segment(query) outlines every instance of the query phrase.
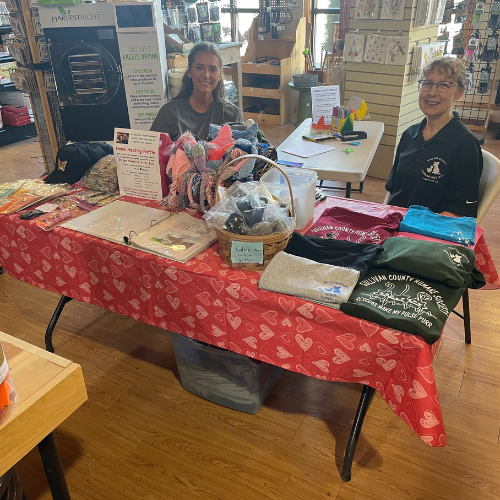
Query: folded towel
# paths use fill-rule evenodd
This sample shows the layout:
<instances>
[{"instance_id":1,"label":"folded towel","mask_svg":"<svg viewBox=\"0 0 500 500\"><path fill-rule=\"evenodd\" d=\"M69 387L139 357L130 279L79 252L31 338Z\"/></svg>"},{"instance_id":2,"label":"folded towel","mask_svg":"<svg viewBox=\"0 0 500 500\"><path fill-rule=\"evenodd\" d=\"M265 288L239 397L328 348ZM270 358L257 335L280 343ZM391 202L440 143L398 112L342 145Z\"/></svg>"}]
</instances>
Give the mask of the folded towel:
<instances>
[{"instance_id":1,"label":"folded towel","mask_svg":"<svg viewBox=\"0 0 500 500\"><path fill-rule=\"evenodd\" d=\"M305 258L294 256L282 251L273 258L261 276L259 283L259 288L286 294L321 304L331 308L338 309L341 303L345 303L349 298L359 278L359 271L347 268L318 263Z\"/></svg>"}]
</instances>

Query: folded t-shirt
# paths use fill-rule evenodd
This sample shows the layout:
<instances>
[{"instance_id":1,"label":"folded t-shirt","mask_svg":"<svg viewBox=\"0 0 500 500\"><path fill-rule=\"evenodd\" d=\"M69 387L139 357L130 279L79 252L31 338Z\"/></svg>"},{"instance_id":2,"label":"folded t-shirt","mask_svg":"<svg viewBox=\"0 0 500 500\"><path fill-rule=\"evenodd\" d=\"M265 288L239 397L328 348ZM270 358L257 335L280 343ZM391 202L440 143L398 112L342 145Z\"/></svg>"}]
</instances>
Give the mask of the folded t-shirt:
<instances>
[{"instance_id":1,"label":"folded t-shirt","mask_svg":"<svg viewBox=\"0 0 500 500\"><path fill-rule=\"evenodd\" d=\"M466 246L473 244L475 240L476 222L474 218L470 217L454 217L446 216L434 213L429 208L417 205L412 205L404 217L400 225L400 230L412 233L421 234L448 241L459 243Z\"/></svg>"},{"instance_id":2,"label":"folded t-shirt","mask_svg":"<svg viewBox=\"0 0 500 500\"><path fill-rule=\"evenodd\" d=\"M371 268L373 260L378 253L383 252L383 246L364 243L359 243L348 241L325 239L315 236L305 236L297 232L294 232L285 250L286 253L300 257L306 258L319 263L350 268L360 271L360 280L368 273Z\"/></svg>"},{"instance_id":3,"label":"folded t-shirt","mask_svg":"<svg viewBox=\"0 0 500 500\"><path fill-rule=\"evenodd\" d=\"M290 295L337 309L341 303L347 301L359 278L359 271L351 269L318 263L304 258L288 254L282 251L273 258L264 271L259 281L259 288Z\"/></svg>"},{"instance_id":4,"label":"folded t-shirt","mask_svg":"<svg viewBox=\"0 0 500 500\"><path fill-rule=\"evenodd\" d=\"M313 226L306 233L307 236L317 236L324 238L350 241L360 243L366 243L381 244L399 228L399 224L403 217L399 212L392 212L383 217L378 217L352 211L342 207L334 207L326 209Z\"/></svg>"},{"instance_id":5,"label":"folded t-shirt","mask_svg":"<svg viewBox=\"0 0 500 500\"><path fill-rule=\"evenodd\" d=\"M456 245L398 237L388 239L383 243L384 252L375 258L373 268L382 268L404 272L419 276L424 279L444 284L450 287L463 288L465 284L470 288L480 288L486 284L484 277L475 265L475 255L473 250Z\"/></svg>"},{"instance_id":6,"label":"folded t-shirt","mask_svg":"<svg viewBox=\"0 0 500 500\"><path fill-rule=\"evenodd\" d=\"M451 288L441 284L428 282L413 275L392 270L378 269L372 269L365 279L360 281L347 302L341 305L340 309L347 314L408 333L421 335L428 344L432 344L438 340L448 316L460 300L465 288Z\"/></svg>"}]
</instances>

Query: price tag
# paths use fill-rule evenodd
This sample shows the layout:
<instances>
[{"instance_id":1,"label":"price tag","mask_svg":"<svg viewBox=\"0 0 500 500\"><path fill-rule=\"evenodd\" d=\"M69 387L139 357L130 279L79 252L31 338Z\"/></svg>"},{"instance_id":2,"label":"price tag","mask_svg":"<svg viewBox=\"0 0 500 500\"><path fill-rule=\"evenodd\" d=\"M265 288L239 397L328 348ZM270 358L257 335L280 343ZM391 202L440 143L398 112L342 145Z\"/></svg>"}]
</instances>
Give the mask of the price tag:
<instances>
[{"instance_id":1,"label":"price tag","mask_svg":"<svg viewBox=\"0 0 500 500\"><path fill-rule=\"evenodd\" d=\"M263 242L252 243L254 242L241 242L232 240L231 249L231 259L233 263L252 263L263 264Z\"/></svg>"}]
</instances>

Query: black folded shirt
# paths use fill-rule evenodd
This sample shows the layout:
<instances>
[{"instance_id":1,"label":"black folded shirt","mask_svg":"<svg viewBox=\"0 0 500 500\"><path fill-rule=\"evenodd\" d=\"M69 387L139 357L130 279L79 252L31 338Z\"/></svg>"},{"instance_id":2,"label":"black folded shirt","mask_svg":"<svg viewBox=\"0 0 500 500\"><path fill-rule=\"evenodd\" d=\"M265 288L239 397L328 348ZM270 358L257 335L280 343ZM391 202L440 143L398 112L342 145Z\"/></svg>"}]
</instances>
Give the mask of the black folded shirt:
<instances>
[{"instance_id":1,"label":"black folded shirt","mask_svg":"<svg viewBox=\"0 0 500 500\"><path fill-rule=\"evenodd\" d=\"M370 271L374 258L384 250L382 246L373 244L359 243L342 240L335 240L325 239L314 236L304 236L298 232L294 232L284 252L293 255L309 259L316 262L326 264L354 269L360 272L360 280L364 278Z\"/></svg>"}]
</instances>

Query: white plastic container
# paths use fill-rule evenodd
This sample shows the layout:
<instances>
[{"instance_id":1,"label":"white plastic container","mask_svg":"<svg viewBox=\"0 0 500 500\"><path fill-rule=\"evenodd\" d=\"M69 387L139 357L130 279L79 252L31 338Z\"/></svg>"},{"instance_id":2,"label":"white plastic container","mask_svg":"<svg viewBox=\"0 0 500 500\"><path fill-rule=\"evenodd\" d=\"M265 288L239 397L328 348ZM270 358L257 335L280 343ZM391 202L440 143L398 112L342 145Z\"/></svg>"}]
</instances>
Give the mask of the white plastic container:
<instances>
[{"instance_id":1,"label":"white plastic container","mask_svg":"<svg viewBox=\"0 0 500 500\"><path fill-rule=\"evenodd\" d=\"M314 216L315 192L317 177L317 172L303 168L280 166L287 174L291 183L296 215L296 230L304 229ZM262 176L261 180L266 186L270 190L271 194L278 196L283 202L290 203L290 196L286 179L284 175L276 168L272 168Z\"/></svg>"}]
</instances>

